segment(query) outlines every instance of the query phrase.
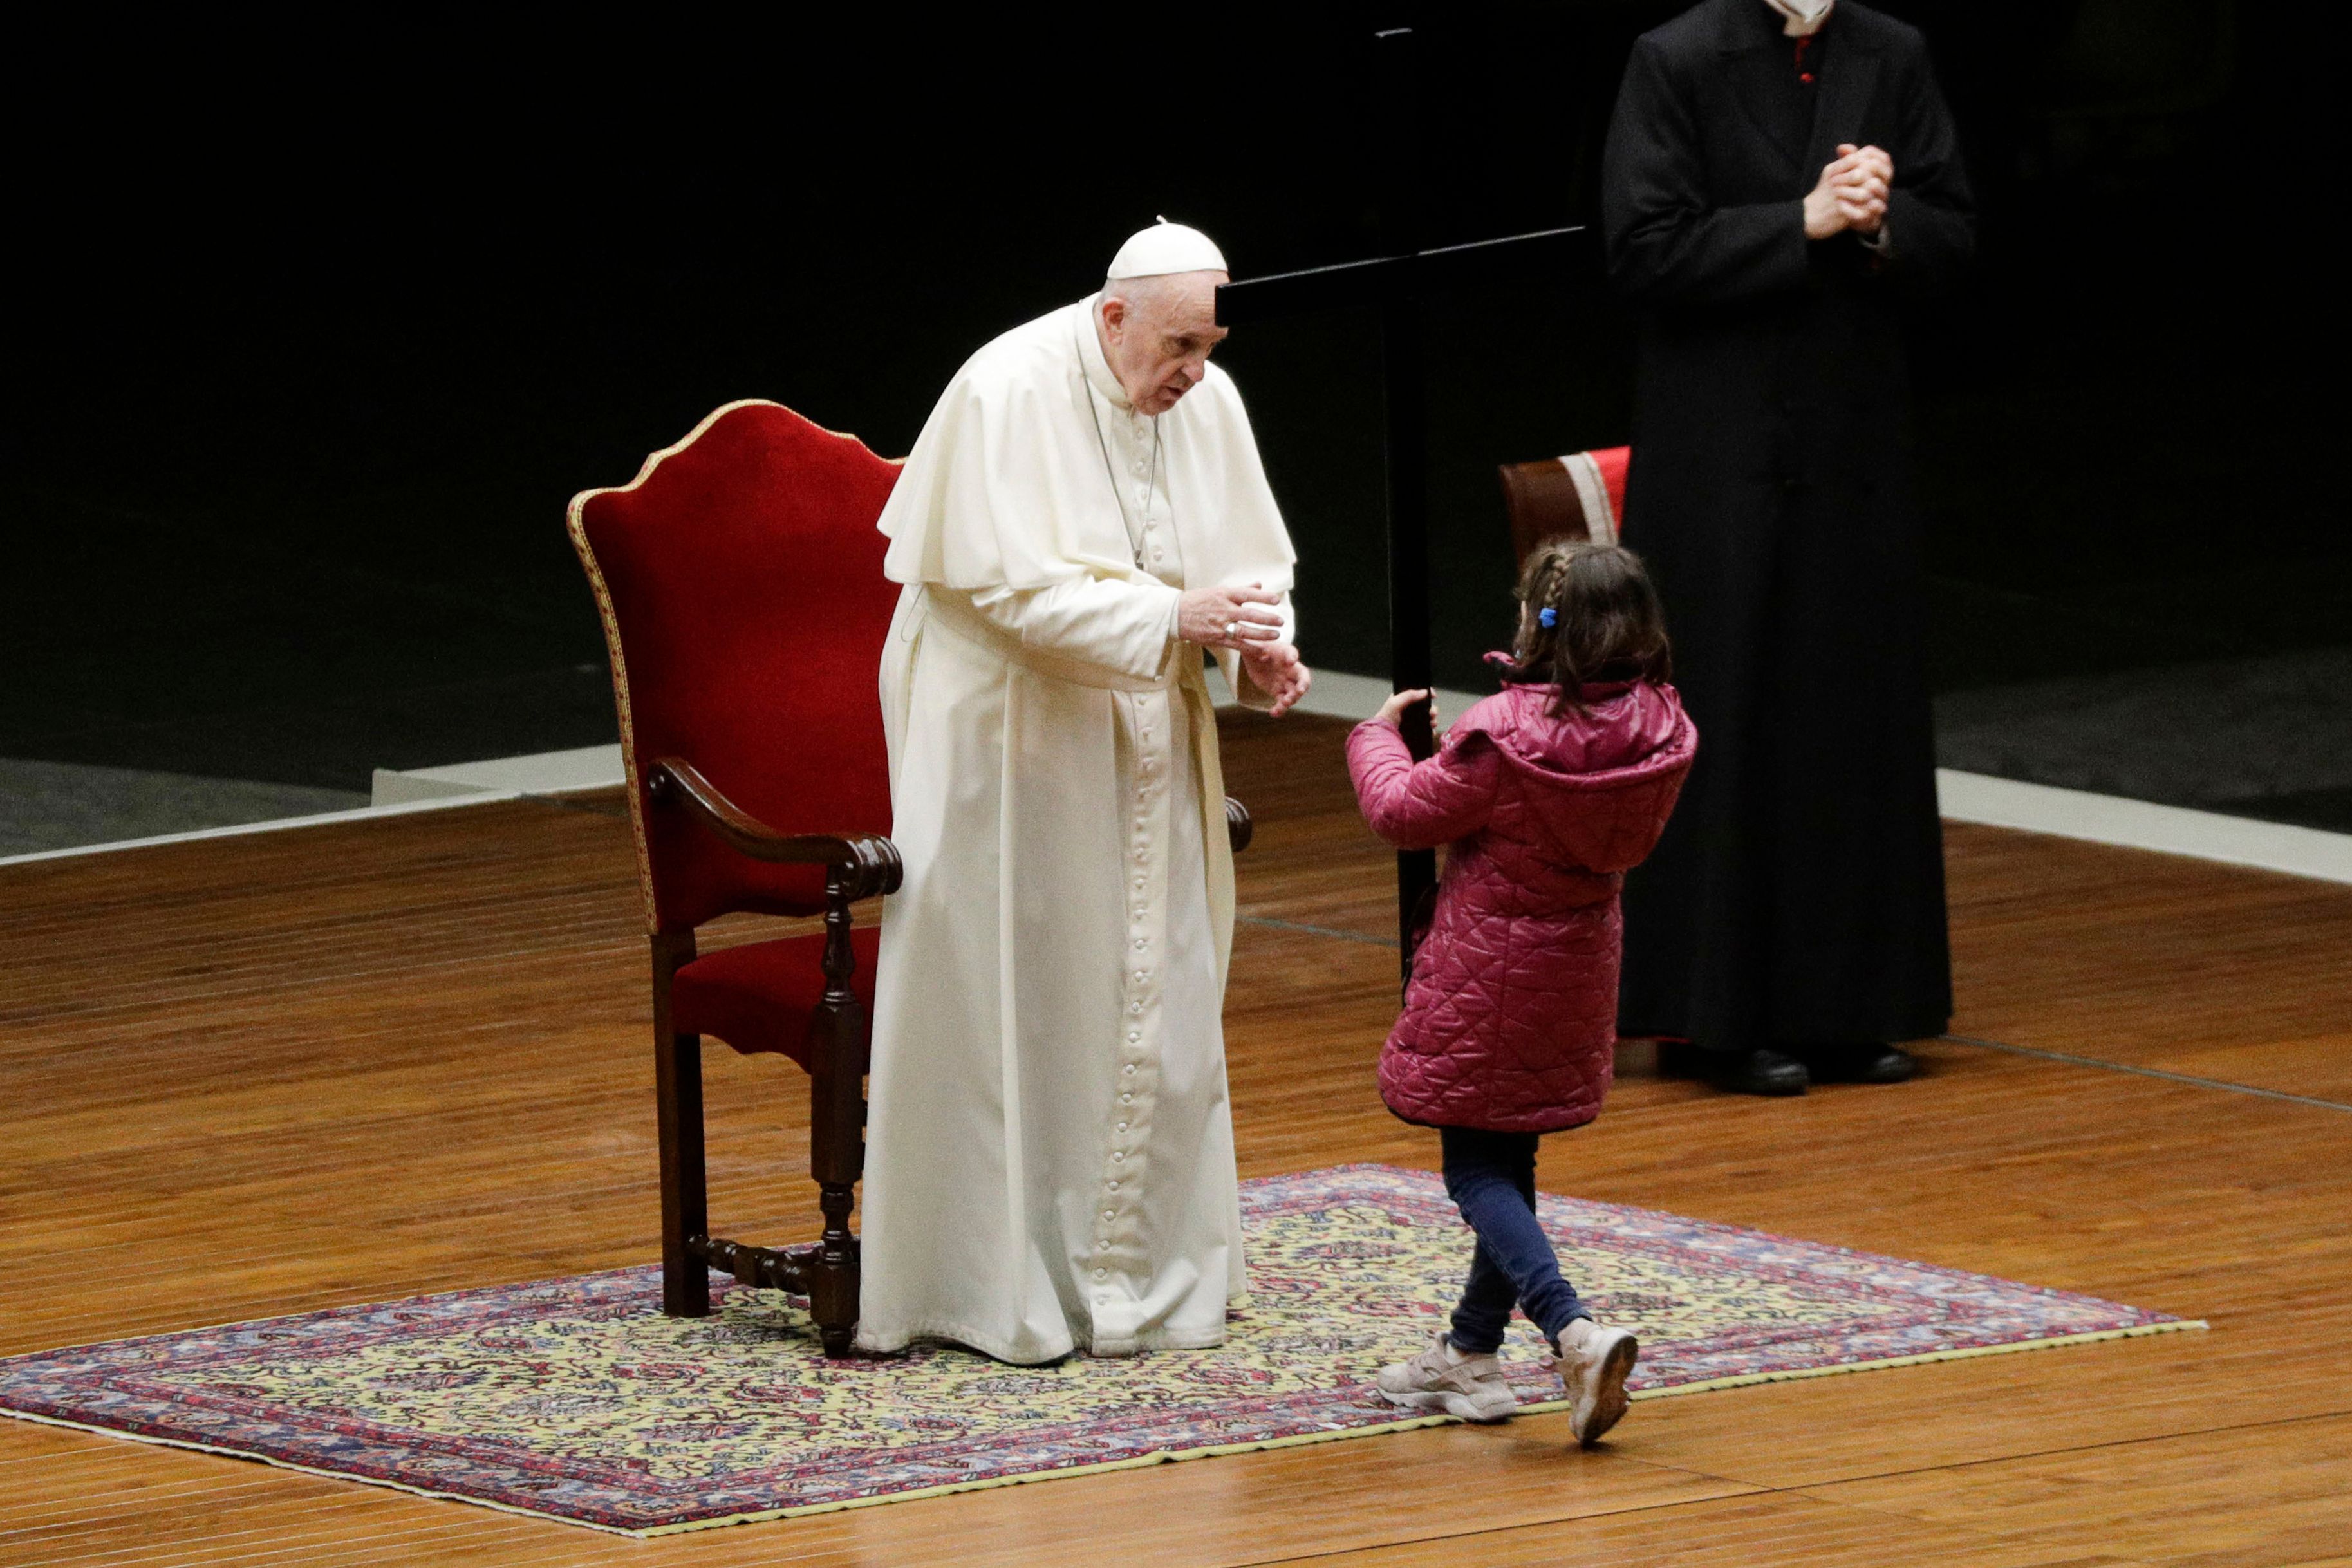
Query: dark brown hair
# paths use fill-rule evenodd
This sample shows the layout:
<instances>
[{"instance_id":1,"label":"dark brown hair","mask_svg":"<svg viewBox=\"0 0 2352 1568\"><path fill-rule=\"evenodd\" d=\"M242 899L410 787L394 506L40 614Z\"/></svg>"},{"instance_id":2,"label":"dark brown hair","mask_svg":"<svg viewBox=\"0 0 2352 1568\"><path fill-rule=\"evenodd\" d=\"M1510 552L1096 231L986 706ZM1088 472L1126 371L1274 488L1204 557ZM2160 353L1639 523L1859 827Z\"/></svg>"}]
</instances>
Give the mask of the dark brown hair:
<instances>
[{"instance_id":1,"label":"dark brown hair","mask_svg":"<svg viewBox=\"0 0 2352 1568\"><path fill-rule=\"evenodd\" d=\"M1582 710L1579 687L1590 682L1632 680L1662 682L1672 679L1672 658L1663 606L1638 555L1618 545L1555 539L1535 548L1523 565L1516 593L1524 608L1512 651L1511 680L1559 687L1555 712ZM1553 611L1554 626L1540 624L1545 610Z\"/></svg>"}]
</instances>

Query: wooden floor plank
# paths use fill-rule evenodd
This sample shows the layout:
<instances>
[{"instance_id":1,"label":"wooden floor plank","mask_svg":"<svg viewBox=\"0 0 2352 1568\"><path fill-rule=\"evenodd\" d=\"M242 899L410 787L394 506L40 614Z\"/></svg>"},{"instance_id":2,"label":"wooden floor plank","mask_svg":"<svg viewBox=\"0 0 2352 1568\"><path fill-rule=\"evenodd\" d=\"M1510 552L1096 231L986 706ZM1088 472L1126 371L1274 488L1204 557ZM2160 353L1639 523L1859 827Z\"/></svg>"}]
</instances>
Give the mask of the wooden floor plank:
<instances>
[{"instance_id":1,"label":"wooden floor plank","mask_svg":"<svg viewBox=\"0 0 2352 1568\"><path fill-rule=\"evenodd\" d=\"M1323 1568L1454 1568L1472 1561L1486 1568L1549 1568L1564 1563L1580 1565L1641 1564L1644 1568L1740 1568L1762 1561L1801 1562L1827 1568L2147 1568L2140 1560L2059 1545L2004 1540L1961 1524L1890 1519L1869 1510L1787 1495L1769 1495L1569 1522L1518 1528L1298 1559Z\"/></svg>"},{"instance_id":2,"label":"wooden floor plank","mask_svg":"<svg viewBox=\"0 0 2352 1568\"><path fill-rule=\"evenodd\" d=\"M2204 1045L2162 1051L2147 1057L2142 1065L2168 1071L2336 1101L2352 1112L2352 1033L2340 1030L2306 1038L2270 1040L2256 1044Z\"/></svg>"},{"instance_id":3,"label":"wooden floor plank","mask_svg":"<svg viewBox=\"0 0 2352 1568\"><path fill-rule=\"evenodd\" d=\"M2338 1552L2352 1539L2352 1415L2270 1423L1859 1480L1811 1489L1805 1495L1929 1524L1966 1526L2005 1538L2114 1552L2179 1568L2299 1563ZM2228 1414L2247 1415L2248 1390L2242 1390Z\"/></svg>"}]
</instances>

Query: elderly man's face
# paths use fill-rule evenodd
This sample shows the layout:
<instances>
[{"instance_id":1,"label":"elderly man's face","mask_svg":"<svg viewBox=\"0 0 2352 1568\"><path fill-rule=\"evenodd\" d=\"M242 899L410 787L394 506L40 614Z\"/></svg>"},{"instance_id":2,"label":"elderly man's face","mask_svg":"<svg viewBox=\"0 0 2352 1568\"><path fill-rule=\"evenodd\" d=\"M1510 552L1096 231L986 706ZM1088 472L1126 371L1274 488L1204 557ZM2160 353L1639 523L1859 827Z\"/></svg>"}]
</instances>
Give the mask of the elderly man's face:
<instances>
[{"instance_id":1,"label":"elderly man's face","mask_svg":"<svg viewBox=\"0 0 2352 1568\"><path fill-rule=\"evenodd\" d=\"M1136 409L1149 416L1165 413L1204 377L1207 359L1227 331L1214 322L1214 289L1228 279L1221 271L1198 271L1128 280L1110 285L1099 309L1100 334L1107 360Z\"/></svg>"}]
</instances>

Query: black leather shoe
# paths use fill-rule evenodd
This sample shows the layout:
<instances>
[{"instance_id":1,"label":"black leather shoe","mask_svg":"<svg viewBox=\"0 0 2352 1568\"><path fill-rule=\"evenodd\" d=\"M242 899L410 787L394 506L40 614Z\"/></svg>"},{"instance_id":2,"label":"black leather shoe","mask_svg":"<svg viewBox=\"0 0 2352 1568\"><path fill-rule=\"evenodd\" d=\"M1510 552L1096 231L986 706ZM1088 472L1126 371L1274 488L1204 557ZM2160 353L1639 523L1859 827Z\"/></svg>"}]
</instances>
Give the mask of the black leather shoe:
<instances>
[{"instance_id":1,"label":"black leather shoe","mask_svg":"<svg viewBox=\"0 0 2352 1568\"><path fill-rule=\"evenodd\" d=\"M1805 1054L1813 1077L1824 1082L1885 1084L1903 1082L1916 1076L1918 1067L1917 1059L1901 1048L1879 1041L1809 1049Z\"/></svg>"},{"instance_id":2,"label":"black leather shoe","mask_svg":"<svg viewBox=\"0 0 2352 1568\"><path fill-rule=\"evenodd\" d=\"M1670 1070L1747 1096L1801 1096L1814 1079L1796 1058L1773 1051L1702 1051L1696 1047L1683 1047L1670 1058L1661 1058L1661 1065L1674 1063Z\"/></svg>"}]
</instances>

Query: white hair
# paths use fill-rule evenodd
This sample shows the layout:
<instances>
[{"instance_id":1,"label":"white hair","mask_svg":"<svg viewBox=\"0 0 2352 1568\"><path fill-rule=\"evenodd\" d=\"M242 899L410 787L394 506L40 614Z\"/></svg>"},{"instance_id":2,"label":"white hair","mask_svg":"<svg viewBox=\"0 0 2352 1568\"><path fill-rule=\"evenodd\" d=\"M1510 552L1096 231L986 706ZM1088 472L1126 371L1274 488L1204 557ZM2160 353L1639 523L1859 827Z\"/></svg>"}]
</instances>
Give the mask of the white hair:
<instances>
[{"instance_id":1,"label":"white hair","mask_svg":"<svg viewBox=\"0 0 2352 1568\"><path fill-rule=\"evenodd\" d=\"M1132 310L1154 315L1177 290L1172 280L1182 274L1157 274L1119 279L1106 279L1102 290L1103 300L1120 300Z\"/></svg>"}]
</instances>

